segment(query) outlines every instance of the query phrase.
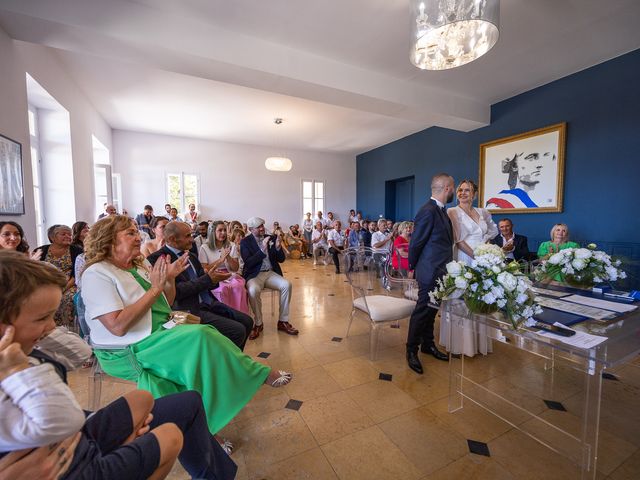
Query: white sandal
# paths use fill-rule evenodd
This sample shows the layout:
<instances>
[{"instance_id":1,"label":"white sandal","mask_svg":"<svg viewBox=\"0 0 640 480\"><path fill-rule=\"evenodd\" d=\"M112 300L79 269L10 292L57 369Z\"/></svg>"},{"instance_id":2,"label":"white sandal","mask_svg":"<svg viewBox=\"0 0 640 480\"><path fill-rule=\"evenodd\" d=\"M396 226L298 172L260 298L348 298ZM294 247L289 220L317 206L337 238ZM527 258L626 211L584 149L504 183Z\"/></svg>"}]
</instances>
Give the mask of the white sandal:
<instances>
[{"instance_id":1,"label":"white sandal","mask_svg":"<svg viewBox=\"0 0 640 480\"><path fill-rule=\"evenodd\" d=\"M230 455L231 457L234 447L233 443L229 440L223 438L223 443L219 445L221 446L221 447L229 457Z\"/></svg>"},{"instance_id":2,"label":"white sandal","mask_svg":"<svg viewBox=\"0 0 640 480\"><path fill-rule=\"evenodd\" d=\"M277 388L289 384L292 379L292 374L288 372L280 370L278 370L279 377L274 380L271 382L271 386L275 388Z\"/></svg>"}]
</instances>

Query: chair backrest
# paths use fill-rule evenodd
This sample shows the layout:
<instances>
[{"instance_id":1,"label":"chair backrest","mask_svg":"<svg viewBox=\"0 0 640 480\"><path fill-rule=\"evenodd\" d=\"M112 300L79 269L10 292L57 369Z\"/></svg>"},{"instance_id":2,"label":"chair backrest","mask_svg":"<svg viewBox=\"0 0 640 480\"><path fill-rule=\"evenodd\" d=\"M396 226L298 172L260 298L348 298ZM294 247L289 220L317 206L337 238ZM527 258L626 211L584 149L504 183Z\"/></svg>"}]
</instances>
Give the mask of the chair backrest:
<instances>
[{"instance_id":1,"label":"chair backrest","mask_svg":"<svg viewBox=\"0 0 640 480\"><path fill-rule=\"evenodd\" d=\"M391 261L387 262L384 269L385 283L391 291L400 290L405 298L417 301L418 293L418 286L417 281L413 278L413 274L411 270L402 268L402 263L400 260L404 254L405 258L406 258L408 252L402 252L394 247L394 252L398 259L398 268L394 268Z\"/></svg>"},{"instance_id":2,"label":"chair backrest","mask_svg":"<svg viewBox=\"0 0 640 480\"><path fill-rule=\"evenodd\" d=\"M385 291L381 281L377 274L383 272L385 266L389 261L389 254L385 253L373 253L371 248L362 247L346 249L343 253L346 277L351 287L354 301L358 298L376 294L384 294Z\"/></svg>"}]
</instances>

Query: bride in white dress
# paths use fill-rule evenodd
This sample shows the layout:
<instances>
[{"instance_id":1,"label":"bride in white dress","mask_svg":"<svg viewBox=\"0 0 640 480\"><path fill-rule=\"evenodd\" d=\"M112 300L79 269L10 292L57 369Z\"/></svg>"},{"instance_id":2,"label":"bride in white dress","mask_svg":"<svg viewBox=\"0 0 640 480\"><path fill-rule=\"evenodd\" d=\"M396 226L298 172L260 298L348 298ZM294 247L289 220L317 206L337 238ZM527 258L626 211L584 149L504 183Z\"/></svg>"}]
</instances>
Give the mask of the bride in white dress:
<instances>
[{"instance_id":1,"label":"bride in white dress","mask_svg":"<svg viewBox=\"0 0 640 480\"><path fill-rule=\"evenodd\" d=\"M456 193L459 206L451 208L447 211L452 223L455 241L454 252L454 259L469 264L473 259L473 250L479 245L487 242L496 236L499 231L490 214L486 209L473 207L473 203L478 189L472 180L464 180L459 184ZM449 323L441 321L440 330L440 344L446 347L447 351L456 354L463 354L471 357L478 353L485 354L492 351L491 339L487 335L494 337L497 332L489 331L483 325L478 325L478 332L473 332L470 323L463 328L454 327L450 345L449 338Z\"/></svg>"}]
</instances>

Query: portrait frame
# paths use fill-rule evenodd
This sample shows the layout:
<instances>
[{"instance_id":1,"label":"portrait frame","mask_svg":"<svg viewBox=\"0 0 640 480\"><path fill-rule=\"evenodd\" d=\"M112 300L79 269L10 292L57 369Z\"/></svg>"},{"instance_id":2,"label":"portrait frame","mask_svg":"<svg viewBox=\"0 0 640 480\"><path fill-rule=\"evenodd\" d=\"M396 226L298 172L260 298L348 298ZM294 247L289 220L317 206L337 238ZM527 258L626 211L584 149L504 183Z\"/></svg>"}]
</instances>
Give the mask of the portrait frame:
<instances>
[{"instance_id":1,"label":"portrait frame","mask_svg":"<svg viewBox=\"0 0 640 480\"><path fill-rule=\"evenodd\" d=\"M493 214L562 212L566 137L566 122L565 122L480 144L480 161L478 207L487 208Z\"/></svg>"},{"instance_id":2,"label":"portrait frame","mask_svg":"<svg viewBox=\"0 0 640 480\"><path fill-rule=\"evenodd\" d=\"M8 137L0 134L0 215L22 215L25 213L24 200L24 190L22 156L22 145Z\"/></svg>"}]
</instances>

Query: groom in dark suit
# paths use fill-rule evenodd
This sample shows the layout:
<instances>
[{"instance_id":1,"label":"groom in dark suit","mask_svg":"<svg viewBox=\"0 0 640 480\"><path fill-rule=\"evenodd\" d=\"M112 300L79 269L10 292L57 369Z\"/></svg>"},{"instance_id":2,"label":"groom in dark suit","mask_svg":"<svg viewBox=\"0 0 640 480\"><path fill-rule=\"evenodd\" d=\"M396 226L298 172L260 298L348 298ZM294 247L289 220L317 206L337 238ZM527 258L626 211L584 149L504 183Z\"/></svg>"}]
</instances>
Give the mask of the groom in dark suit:
<instances>
[{"instance_id":1,"label":"groom in dark suit","mask_svg":"<svg viewBox=\"0 0 640 480\"><path fill-rule=\"evenodd\" d=\"M414 228L409 247L409 264L414 270L419 287L418 300L410 319L406 349L407 362L410 368L420 374L424 373L418 354L418 347L424 353L432 354L436 359L447 361L449 356L435 348L433 328L437 310L429 306L429 294L436 286L436 280L446 273L446 264L451 261L454 241L452 225L445 211L445 204L452 201L455 188L453 179L450 175L443 173L432 177L431 187L432 197L421 207L414 220Z\"/></svg>"}]
</instances>

